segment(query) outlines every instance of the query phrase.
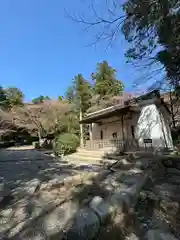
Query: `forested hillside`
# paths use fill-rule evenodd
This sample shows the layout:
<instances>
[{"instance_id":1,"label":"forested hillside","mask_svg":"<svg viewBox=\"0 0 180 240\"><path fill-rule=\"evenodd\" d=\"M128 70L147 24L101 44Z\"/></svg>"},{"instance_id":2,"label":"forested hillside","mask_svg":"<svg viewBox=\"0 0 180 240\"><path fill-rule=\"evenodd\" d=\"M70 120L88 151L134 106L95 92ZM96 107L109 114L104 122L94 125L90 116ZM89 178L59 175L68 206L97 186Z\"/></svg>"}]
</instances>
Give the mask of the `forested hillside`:
<instances>
[{"instance_id":1,"label":"forested hillside","mask_svg":"<svg viewBox=\"0 0 180 240\"><path fill-rule=\"evenodd\" d=\"M67 89L63 96L58 96L57 99L52 99L48 96L41 95L32 100L32 102L28 103L24 102L24 93L19 89L15 87L4 88L0 87L0 103L1 113L0 117L1 141L22 140L28 142L35 140L40 142L43 138L50 139L56 139L56 142L60 144L64 141L68 146L75 142L73 148L76 148L79 143L79 118L88 112L94 111L121 102L125 95L123 94L124 86L122 82L117 79L116 74L116 70L105 61L101 63L98 63L94 72L90 75L89 79L85 79L81 74L79 74L73 78L71 84ZM88 129L84 129L85 132ZM70 151L74 149L69 149Z\"/></svg>"}]
</instances>

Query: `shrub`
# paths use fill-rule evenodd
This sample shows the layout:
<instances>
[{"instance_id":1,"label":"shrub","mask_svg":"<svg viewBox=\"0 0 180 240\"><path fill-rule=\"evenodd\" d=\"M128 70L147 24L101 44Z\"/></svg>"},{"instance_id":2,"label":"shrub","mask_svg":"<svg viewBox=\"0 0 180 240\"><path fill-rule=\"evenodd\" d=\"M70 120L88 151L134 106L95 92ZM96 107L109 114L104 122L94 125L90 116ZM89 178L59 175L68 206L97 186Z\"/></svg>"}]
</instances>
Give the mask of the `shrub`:
<instances>
[{"instance_id":1,"label":"shrub","mask_svg":"<svg viewBox=\"0 0 180 240\"><path fill-rule=\"evenodd\" d=\"M39 149L40 147L40 145L38 141L37 142L33 142L32 144L34 148Z\"/></svg>"},{"instance_id":2,"label":"shrub","mask_svg":"<svg viewBox=\"0 0 180 240\"><path fill-rule=\"evenodd\" d=\"M52 143L52 141L51 140L47 140L47 138L41 146L42 148L47 149L52 149L53 148Z\"/></svg>"},{"instance_id":3,"label":"shrub","mask_svg":"<svg viewBox=\"0 0 180 240\"><path fill-rule=\"evenodd\" d=\"M69 133L65 133L63 134L62 134L55 138L54 143L54 149L55 155L68 154L75 152L77 148L79 145L79 137L77 135Z\"/></svg>"}]
</instances>

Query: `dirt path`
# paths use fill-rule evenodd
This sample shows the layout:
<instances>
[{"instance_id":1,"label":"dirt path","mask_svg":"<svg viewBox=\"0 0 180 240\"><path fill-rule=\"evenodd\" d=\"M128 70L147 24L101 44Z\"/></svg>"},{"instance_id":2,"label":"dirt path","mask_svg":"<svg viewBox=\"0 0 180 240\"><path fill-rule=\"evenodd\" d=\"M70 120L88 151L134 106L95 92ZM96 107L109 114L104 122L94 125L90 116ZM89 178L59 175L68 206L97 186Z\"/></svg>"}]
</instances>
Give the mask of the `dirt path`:
<instances>
[{"instance_id":1,"label":"dirt path","mask_svg":"<svg viewBox=\"0 0 180 240\"><path fill-rule=\"evenodd\" d=\"M26 235L26 229L34 229L32 233L28 231L27 235L32 237L28 239L46 239L48 235L57 230L56 228L59 223L58 218L56 220L56 215L59 211L63 212L68 208L66 207L57 206L57 202L65 198L68 193L66 190L58 192L55 188L52 192L39 190L42 186L46 186L51 182L58 182L70 176L87 171L95 171L89 166L83 166L73 165L59 159L54 158L34 149L30 146L25 146L21 147L16 147L0 150L0 226L0 239L20 239L16 237L20 230ZM29 238L23 235L21 239L27 239ZM43 229L47 229L47 232L43 233ZM47 222L47 226L42 227ZM35 230L37 227L37 236ZM41 225L41 232L39 229ZM34 226L31 226L33 222Z\"/></svg>"},{"instance_id":2,"label":"dirt path","mask_svg":"<svg viewBox=\"0 0 180 240\"><path fill-rule=\"evenodd\" d=\"M20 185L32 180L37 179L43 182L55 178L62 179L70 175L74 174L74 169L70 166L66 164L66 165L62 162L44 154L39 151L32 149L29 147L19 147L15 148L11 148L0 151L0 182L9 187L13 189L20 186Z\"/></svg>"}]
</instances>

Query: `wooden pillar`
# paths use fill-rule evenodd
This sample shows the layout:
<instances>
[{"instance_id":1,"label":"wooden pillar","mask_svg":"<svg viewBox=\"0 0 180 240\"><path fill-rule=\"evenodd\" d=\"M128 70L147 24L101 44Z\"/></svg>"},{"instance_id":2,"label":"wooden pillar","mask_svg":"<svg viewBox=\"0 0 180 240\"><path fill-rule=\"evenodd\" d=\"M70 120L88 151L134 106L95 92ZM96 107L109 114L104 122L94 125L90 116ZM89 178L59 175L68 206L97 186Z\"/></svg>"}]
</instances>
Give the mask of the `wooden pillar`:
<instances>
[{"instance_id":1,"label":"wooden pillar","mask_svg":"<svg viewBox=\"0 0 180 240\"><path fill-rule=\"evenodd\" d=\"M93 123L89 124L89 134L90 140L92 143L93 139L92 128L92 124Z\"/></svg>"},{"instance_id":2,"label":"wooden pillar","mask_svg":"<svg viewBox=\"0 0 180 240\"><path fill-rule=\"evenodd\" d=\"M124 118L122 115L121 120L122 130L122 134L123 146L123 151L125 151L125 140L124 127Z\"/></svg>"},{"instance_id":3,"label":"wooden pillar","mask_svg":"<svg viewBox=\"0 0 180 240\"><path fill-rule=\"evenodd\" d=\"M83 147L84 145L84 136L83 125L84 124L80 123L80 147ZM80 121L82 121L82 111L80 108Z\"/></svg>"}]
</instances>

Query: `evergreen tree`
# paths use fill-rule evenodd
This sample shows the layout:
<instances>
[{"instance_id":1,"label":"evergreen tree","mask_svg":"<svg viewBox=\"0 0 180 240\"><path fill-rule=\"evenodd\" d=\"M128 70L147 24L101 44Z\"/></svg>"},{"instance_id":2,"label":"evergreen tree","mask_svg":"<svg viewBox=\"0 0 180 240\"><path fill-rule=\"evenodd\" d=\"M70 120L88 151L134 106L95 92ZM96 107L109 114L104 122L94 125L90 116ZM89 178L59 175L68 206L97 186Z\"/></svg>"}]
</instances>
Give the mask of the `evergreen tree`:
<instances>
[{"instance_id":1,"label":"evergreen tree","mask_svg":"<svg viewBox=\"0 0 180 240\"><path fill-rule=\"evenodd\" d=\"M63 97L59 95L58 98L59 101L62 101L63 99Z\"/></svg>"},{"instance_id":2,"label":"evergreen tree","mask_svg":"<svg viewBox=\"0 0 180 240\"><path fill-rule=\"evenodd\" d=\"M38 97L33 99L32 102L35 104L43 103L45 100L50 100L52 99L48 96L39 95L41 96Z\"/></svg>"},{"instance_id":3,"label":"evergreen tree","mask_svg":"<svg viewBox=\"0 0 180 240\"><path fill-rule=\"evenodd\" d=\"M21 90L15 87L10 87L6 89L5 88L5 92L8 103L10 107L19 106L23 105L23 100L24 96Z\"/></svg>"},{"instance_id":4,"label":"evergreen tree","mask_svg":"<svg viewBox=\"0 0 180 240\"><path fill-rule=\"evenodd\" d=\"M69 86L66 92L65 93L65 98L69 103L73 103L74 99L74 86Z\"/></svg>"},{"instance_id":5,"label":"evergreen tree","mask_svg":"<svg viewBox=\"0 0 180 240\"><path fill-rule=\"evenodd\" d=\"M102 63L98 63L97 66L96 72L92 74L92 79L94 80L94 84L93 91L95 95L99 95L101 99L102 98L110 96L116 96L120 94L120 92L122 92L124 88L123 83L116 79L116 70L108 65L107 61L103 61Z\"/></svg>"},{"instance_id":6,"label":"evergreen tree","mask_svg":"<svg viewBox=\"0 0 180 240\"><path fill-rule=\"evenodd\" d=\"M88 81L85 80L81 74L79 74L74 78L73 83L74 81L75 98L76 105L78 110L81 109L83 113L90 107L91 93L91 87Z\"/></svg>"},{"instance_id":7,"label":"evergreen tree","mask_svg":"<svg viewBox=\"0 0 180 240\"><path fill-rule=\"evenodd\" d=\"M179 46L180 40L180 31L179 24L180 20L179 1L177 0L165 0L161 1L145 0L127 0L123 5L123 9L125 13L126 17L125 21L123 23L122 29L126 39L131 45L130 49L126 53L128 60L133 61L145 60L149 59L151 63L155 63L160 62L164 67L166 71L167 76L176 86L180 84L179 80L180 70L180 50Z\"/></svg>"},{"instance_id":8,"label":"evergreen tree","mask_svg":"<svg viewBox=\"0 0 180 240\"><path fill-rule=\"evenodd\" d=\"M3 108L7 108L8 106L8 102L5 91L0 85L0 107Z\"/></svg>"}]
</instances>

